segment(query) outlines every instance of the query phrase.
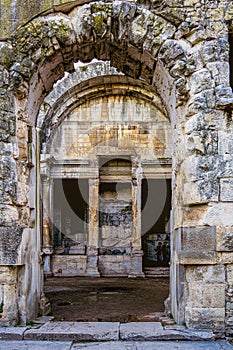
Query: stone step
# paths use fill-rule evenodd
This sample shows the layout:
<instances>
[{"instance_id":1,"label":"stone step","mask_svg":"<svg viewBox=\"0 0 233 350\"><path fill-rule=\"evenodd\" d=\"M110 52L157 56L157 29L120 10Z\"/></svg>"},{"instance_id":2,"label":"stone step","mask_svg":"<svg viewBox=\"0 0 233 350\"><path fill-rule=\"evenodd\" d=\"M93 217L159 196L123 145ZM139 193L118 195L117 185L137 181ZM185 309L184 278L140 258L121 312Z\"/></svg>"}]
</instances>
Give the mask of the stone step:
<instances>
[{"instance_id":1,"label":"stone step","mask_svg":"<svg viewBox=\"0 0 233 350\"><path fill-rule=\"evenodd\" d=\"M129 323L120 325L120 339L123 340L135 340L133 341L140 340L148 341L165 340L176 340L203 341L210 341L215 339L213 332L209 330L200 330L188 329L184 326L179 326L167 327L163 328L161 322L133 322Z\"/></svg>"},{"instance_id":2,"label":"stone step","mask_svg":"<svg viewBox=\"0 0 233 350\"><path fill-rule=\"evenodd\" d=\"M58 340L87 341L139 341L174 340L205 341L211 341L215 339L213 332L209 330L200 330L188 329L184 326L163 327L160 322L134 322L122 324L115 322L49 322L38 328L33 328L25 331L23 338L27 340L53 340L60 341Z\"/></svg>"},{"instance_id":3,"label":"stone step","mask_svg":"<svg viewBox=\"0 0 233 350\"><path fill-rule=\"evenodd\" d=\"M119 340L119 328L120 324L117 322L48 322L39 328L34 328L26 331L24 335L24 340L61 340L84 341L115 341Z\"/></svg>"},{"instance_id":4,"label":"stone step","mask_svg":"<svg viewBox=\"0 0 233 350\"><path fill-rule=\"evenodd\" d=\"M149 278L152 277L169 277L170 272L170 268L164 267L146 267L144 270L144 272L145 276Z\"/></svg>"},{"instance_id":5,"label":"stone step","mask_svg":"<svg viewBox=\"0 0 233 350\"><path fill-rule=\"evenodd\" d=\"M10 340L6 341L2 340L0 343L0 349L3 350L232 350L232 346L227 340L209 341L211 342L202 341L198 341L194 342L190 341L153 341L155 342L133 341L130 342L126 341L121 341L99 342L86 342L82 343L62 341L46 341L14 340Z\"/></svg>"}]
</instances>

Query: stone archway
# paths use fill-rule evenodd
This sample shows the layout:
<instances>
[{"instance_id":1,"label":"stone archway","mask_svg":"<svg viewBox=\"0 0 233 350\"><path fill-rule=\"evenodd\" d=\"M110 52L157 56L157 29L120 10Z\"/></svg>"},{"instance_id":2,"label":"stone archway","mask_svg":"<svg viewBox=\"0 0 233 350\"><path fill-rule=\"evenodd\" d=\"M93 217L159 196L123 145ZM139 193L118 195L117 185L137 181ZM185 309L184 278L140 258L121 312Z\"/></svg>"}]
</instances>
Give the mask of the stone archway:
<instances>
[{"instance_id":1,"label":"stone archway","mask_svg":"<svg viewBox=\"0 0 233 350\"><path fill-rule=\"evenodd\" d=\"M229 83L216 73L228 68L228 60L225 47L228 30L224 19L227 14L222 12L221 32L215 22L204 39L201 25L196 36L172 16L167 20L142 6L127 2L99 3L94 2L74 8L68 14L58 13L38 17L18 29L1 48L1 72L2 80L1 113L4 131L2 135L4 154L2 164L5 179L11 179L3 187L1 223L2 238L1 243L2 287L2 325L24 323L36 315L43 290L40 263L40 225L37 212L39 192L33 185L38 174L37 150L35 122L42 101L52 88L55 81L63 76L65 71L72 71L74 62L79 60L86 62L93 58L109 60L112 65L134 79L141 78L156 88L164 103L173 126L173 243L171 283L171 301L172 313L178 323L184 322L191 327L210 327L222 331L224 327L225 315L232 316L224 290L231 285L232 249L225 243L231 234L232 220L230 214L233 201L228 189L232 187L232 176L229 157L223 139L229 139L228 127L231 123L229 108L232 102L232 93L229 89ZM198 286L198 291L193 284L193 280ZM200 285L203 292L200 296Z\"/></svg>"},{"instance_id":2,"label":"stone archway","mask_svg":"<svg viewBox=\"0 0 233 350\"><path fill-rule=\"evenodd\" d=\"M117 212L118 207L123 214L123 207L131 206L126 218L127 224L121 214L112 214L118 223L107 223L105 218L110 216L103 215L94 221L95 231L90 221L89 225L85 222L86 231L76 235L74 222L84 230L73 217L68 236L65 232L64 222L61 226L62 213L55 215L61 217L58 224L59 237L66 237L66 243L58 239L60 246L54 249L62 255L56 254L51 257L53 274L61 276L78 275L144 276L142 272L142 253L141 238L142 234L141 211L142 181L150 184L150 191L154 179L164 180L171 177L171 128L166 111L161 100L154 90L142 81L129 78L115 71L110 75L112 69L105 62L97 62L77 67L76 72L62 80L45 100L45 108L41 110L38 121L41 131L42 154L41 155L44 196L46 200L45 207L49 212L49 203L53 202L46 193L52 193L50 182L55 180L55 189L58 184L58 180L68 184L69 179L76 179L76 183L83 181L89 181L89 196L86 200L87 214L94 205L90 201L95 197L97 201L96 206L110 205ZM101 200L101 188L115 188L117 183L118 188L128 187L128 198ZM153 217L144 224L144 234L153 227L163 209L165 199L161 197L161 203ZM114 171L113 163L121 158L121 164L124 158L131 164L126 171L123 165ZM107 175L101 166L104 159L112 163L111 168L112 174ZM52 238L48 247L44 246L43 250L48 257L54 252ZM52 214L44 216L45 236L49 219L53 221ZM94 179L99 193L92 197ZM69 271L68 260L76 264L75 269ZM68 251L64 247L69 241L72 246L70 256ZM93 253L96 258L90 269L89 262ZM140 169L142 179L137 182L136 177ZM80 238L83 243L73 242L76 236ZM52 274L46 263L45 274ZM133 192L138 193L134 203L132 203ZM97 231L95 239L91 239L92 234ZM147 208L146 201L144 201L144 213ZM114 230L115 239L111 238ZM82 244L82 252L78 249ZM117 196L115 191L112 196ZM102 238L102 234L107 237Z\"/></svg>"}]
</instances>

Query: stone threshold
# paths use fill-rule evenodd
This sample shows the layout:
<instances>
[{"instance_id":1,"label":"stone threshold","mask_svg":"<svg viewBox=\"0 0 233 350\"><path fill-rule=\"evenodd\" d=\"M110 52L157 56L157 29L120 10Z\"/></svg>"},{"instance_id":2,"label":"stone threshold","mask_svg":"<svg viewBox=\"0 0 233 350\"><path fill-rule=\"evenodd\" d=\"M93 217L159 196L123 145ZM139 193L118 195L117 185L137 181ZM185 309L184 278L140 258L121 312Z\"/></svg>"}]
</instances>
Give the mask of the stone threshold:
<instances>
[{"instance_id":1,"label":"stone threshold","mask_svg":"<svg viewBox=\"0 0 233 350\"><path fill-rule=\"evenodd\" d=\"M214 341L215 339L214 333L210 330L206 330L188 329L184 326L176 325L163 327L160 322L132 322L128 323L110 322L61 322L49 321L44 324L36 327L4 327L0 328L0 340L36 340L59 341L99 341L158 341L162 340L167 341L171 340L198 341Z\"/></svg>"}]
</instances>

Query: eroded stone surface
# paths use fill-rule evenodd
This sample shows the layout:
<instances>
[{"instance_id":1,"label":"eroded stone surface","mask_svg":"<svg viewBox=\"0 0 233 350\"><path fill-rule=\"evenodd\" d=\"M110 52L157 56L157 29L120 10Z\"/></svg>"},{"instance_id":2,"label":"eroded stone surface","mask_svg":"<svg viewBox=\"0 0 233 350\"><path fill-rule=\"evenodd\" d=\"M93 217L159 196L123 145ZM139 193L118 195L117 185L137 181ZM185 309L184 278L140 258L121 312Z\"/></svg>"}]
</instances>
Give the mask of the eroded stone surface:
<instances>
[{"instance_id":1,"label":"eroded stone surface","mask_svg":"<svg viewBox=\"0 0 233 350\"><path fill-rule=\"evenodd\" d=\"M149 340L147 341L155 340L165 340L163 339L170 340L174 339L181 340L214 340L214 334L210 331L205 331L186 329L175 329L177 328L171 329L170 327L165 329L162 327L161 323L155 322L147 322L145 323L141 322L136 323L132 322L127 324L120 324L120 340Z\"/></svg>"},{"instance_id":2,"label":"eroded stone surface","mask_svg":"<svg viewBox=\"0 0 233 350\"><path fill-rule=\"evenodd\" d=\"M119 327L119 323L109 322L90 322L92 323L84 322L49 322L38 329L32 329L25 332L24 339L31 340L66 340L99 341L103 341L118 340Z\"/></svg>"},{"instance_id":3,"label":"eroded stone surface","mask_svg":"<svg viewBox=\"0 0 233 350\"><path fill-rule=\"evenodd\" d=\"M2 349L15 350L15 349L20 350L42 350L46 349L51 350L70 350L71 348L72 342L60 341L62 342L56 341L51 342L47 341L17 341L11 340L9 341L0 341L0 346Z\"/></svg>"}]
</instances>

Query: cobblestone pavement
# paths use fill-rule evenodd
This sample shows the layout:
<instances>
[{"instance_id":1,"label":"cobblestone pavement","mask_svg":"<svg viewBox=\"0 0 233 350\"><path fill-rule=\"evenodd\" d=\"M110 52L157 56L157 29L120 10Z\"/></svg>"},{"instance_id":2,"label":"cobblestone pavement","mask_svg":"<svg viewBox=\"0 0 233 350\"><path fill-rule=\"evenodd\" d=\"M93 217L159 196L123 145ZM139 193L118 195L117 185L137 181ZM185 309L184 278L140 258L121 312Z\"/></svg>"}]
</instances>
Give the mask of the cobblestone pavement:
<instances>
[{"instance_id":1,"label":"cobblestone pavement","mask_svg":"<svg viewBox=\"0 0 233 350\"><path fill-rule=\"evenodd\" d=\"M89 343L81 344L73 344L72 342L62 341L26 341L22 340L16 341L11 340L7 341L0 341L0 349L3 350L232 350L233 348L226 340L221 341L209 342L171 341L145 342L123 342L119 341L113 342Z\"/></svg>"}]
</instances>

